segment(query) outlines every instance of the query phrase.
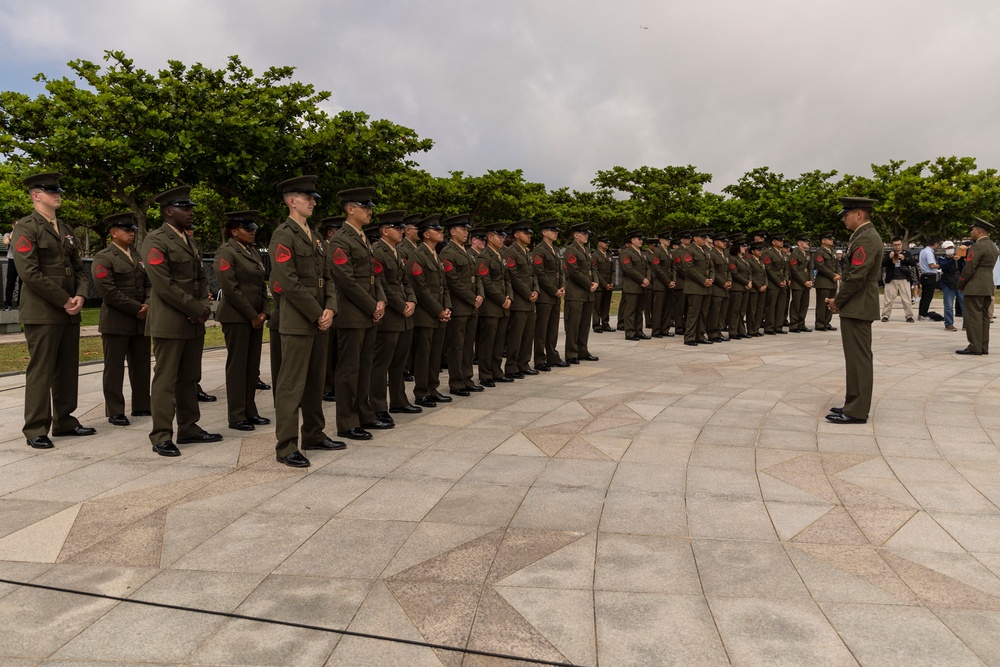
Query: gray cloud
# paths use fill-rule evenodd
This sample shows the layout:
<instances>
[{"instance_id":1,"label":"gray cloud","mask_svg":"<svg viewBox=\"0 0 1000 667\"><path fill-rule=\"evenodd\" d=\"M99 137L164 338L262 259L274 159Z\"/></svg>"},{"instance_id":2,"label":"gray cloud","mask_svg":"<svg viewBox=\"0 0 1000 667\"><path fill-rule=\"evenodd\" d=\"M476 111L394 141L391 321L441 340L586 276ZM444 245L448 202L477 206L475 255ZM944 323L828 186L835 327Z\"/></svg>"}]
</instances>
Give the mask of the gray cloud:
<instances>
[{"instance_id":1,"label":"gray cloud","mask_svg":"<svg viewBox=\"0 0 1000 667\"><path fill-rule=\"evenodd\" d=\"M927 0L842 1L735 0L689 3L565 0L490 2L330 2L299 0L289 2L176 0L151 4L107 0L103 2L61 3L40 17L37 8L16 1L0 4L0 33L9 47L0 57L0 83L5 89L36 90L29 78L39 71L58 75L69 58L99 59L103 49L122 49L142 67L156 69L169 58L221 67L227 54L238 53L249 66L294 65L299 79L333 92L329 108L359 110L406 125L437 142L431 153L417 157L422 166L438 176L455 169L475 174L494 168L523 168L528 179L586 190L597 169L691 163L715 175L712 189L719 189L753 167L767 165L790 176L817 168L867 174L869 164L896 159L917 160L952 154L977 156L981 167L1000 165L1000 127L994 118L1000 92L993 83L1000 59L996 39L1000 7L986 0L944 3Z\"/></svg>"}]
</instances>

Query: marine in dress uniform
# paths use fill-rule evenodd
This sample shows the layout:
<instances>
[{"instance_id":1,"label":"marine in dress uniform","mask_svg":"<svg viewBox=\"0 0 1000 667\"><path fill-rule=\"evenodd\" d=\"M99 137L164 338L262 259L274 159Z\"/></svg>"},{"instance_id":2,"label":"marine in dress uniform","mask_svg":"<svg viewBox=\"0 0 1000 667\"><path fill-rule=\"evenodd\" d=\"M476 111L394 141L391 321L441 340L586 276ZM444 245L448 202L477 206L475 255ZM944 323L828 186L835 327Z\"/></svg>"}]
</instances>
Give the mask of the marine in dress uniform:
<instances>
[{"instance_id":1,"label":"marine in dress uniform","mask_svg":"<svg viewBox=\"0 0 1000 667\"><path fill-rule=\"evenodd\" d=\"M443 229L440 224L440 215L433 214L421 219L418 227L420 244L407 255L406 267L417 304L414 316L414 348L412 357L414 380L414 396L416 405L431 408L436 407L438 403L452 402L452 398L439 393L440 360L443 350L447 323L451 317L451 300L447 289L444 268L436 250L437 244L443 242Z\"/></svg>"},{"instance_id":2,"label":"marine in dress uniform","mask_svg":"<svg viewBox=\"0 0 1000 667\"><path fill-rule=\"evenodd\" d=\"M420 214L410 214L403 218L404 227L403 240L395 247L399 256L405 267L408 260L409 255L420 243L417 226L422 217ZM415 332L411 332L409 339L409 343L410 347L407 358L404 373L404 380L409 381L413 381L413 358L416 341Z\"/></svg>"},{"instance_id":3,"label":"marine in dress uniform","mask_svg":"<svg viewBox=\"0 0 1000 667\"><path fill-rule=\"evenodd\" d=\"M513 292L502 253L506 236L503 223L493 223L482 228L487 235L487 247L478 255L476 273L483 288L484 300L479 310L478 339L478 364L480 385L487 387L495 387L497 382L506 383L515 381L503 373L502 356L505 348L507 321L513 300Z\"/></svg>"},{"instance_id":4,"label":"marine in dress uniform","mask_svg":"<svg viewBox=\"0 0 1000 667\"><path fill-rule=\"evenodd\" d=\"M598 289L594 292L595 298L593 312L593 332L598 333L615 331L610 325L610 308L614 285L614 266L610 250L610 236L600 236L597 241L597 249L592 255L595 262L595 274L598 284Z\"/></svg>"},{"instance_id":5,"label":"marine in dress uniform","mask_svg":"<svg viewBox=\"0 0 1000 667\"><path fill-rule=\"evenodd\" d=\"M764 251L762 258L767 280L767 289L765 293L765 310L764 333L771 335L787 333L783 328L784 317L782 303L786 298L787 282L785 278L785 260L782 250L785 238L780 234L774 234L769 237L771 246Z\"/></svg>"},{"instance_id":6,"label":"marine in dress uniform","mask_svg":"<svg viewBox=\"0 0 1000 667\"><path fill-rule=\"evenodd\" d=\"M658 239L652 238L645 238L641 251L650 270L650 276L651 282L649 288L644 291L642 296L640 313L643 317L639 320L641 333L648 327L652 332L653 326L653 292L655 288L655 280L653 274L653 265L654 253L659 244Z\"/></svg>"},{"instance_id":7,"label":"marine in dress uniform","mask_svg":"<svg viewBox=\"0 0 1000 667\"><path fill-rule=\"evenodd\" d=\"M514 296L510 311L506 336L507 356L505 375L520 380L526 375L536 375L540 372L529 367L535 328L535 303L539 295L539 287L528 245L531 239L531 223L528 219L512 223L508 231L515 241L508 246L503 254Z\"/></svg>"},{"instance_id":8,"label":"marine in dress uniform","mask_svg":"<svg viewBox=\"0 0 1000 667\"><path fill-rule=\"evenodd\" d=\"M687 306L687 314L685 323L684 340L685 345L712 344L706 339L708 310L711 296L714 274L714 266L709 254L707 246L712 235L712 229L700 229L692 232L694 243L680 250L680 256L685 278L685 294Z\"/></svg>"},{"instance_id":9,"label":"marine in dress uniform","mask_svg":"<svg viewBox=\"0 0 1000 667\"><path fill-rule=\"evenodd\" d=\"M337 347L337 333L335 328L331 327L328 333L329 344L323 397L323 401L335 402L335 378L338 354ZM320 220L319 229L324 239L324 245L327 250L327 257L332 253L329 249L330 242L334 235L342 228L346 216L332 216Z\"/></svg>"},{"instance_id":10,"label":"marine in dress uniform","mask_svg":"<svg viewBox=\"0 0 1000 667\"><path fill-rule=\"evenodd\" d=\"M19 319L23 326L30 356L25 379L24 433L28 445L37 449L48 449L54 446L48 436L50 426L54 436L83 436L96 434L95 429L83 426L71 413L77 408L80 322L80 313L85 301L88 283L76 239L71 228L57 219L56 212L61 203L60 173L46 173L32 176L21 181L31 196L34 212L16 223L12 237L15 267L22 280Z\"/></svg>"},{"instance_id":11,"label":"marine in dress uniform","mask_svg":"<svg viewBox=\"0 0 1000 667\"><path fill-rule=\"evenodd\" d=\"M871 222L871 215L877 200L857 197L841 197L842 208L840 214L846 227L853 232L851 236L847 263L842 277L840 289L836 296L827 303L833 312L840 314L842 340L846 370L846 389L844 406L832 408L826 419L834 424L866 423L870 410L873 388L873 366L871 325L879 316L878 275L882 264L883 242Z\"/></svg>"},{"instance_id":12,"label":"marine in dress uniform","mask_svg":"<svg viewBox=\"0 0 1000 667\"><path fill-rule=\"evenodd\" d=\"M675 335L669 331L671 325L673 302L673 289L676 285L673 276L673 263L669 248L670 238L670 232L661 232L658 237L658 244L653 252L651 264L653 299L652 304L652 326L651 337L658 338Z\"/></svg>"},{"instance_id":13,"label":"marine in dress uniform","mask_svg":"<svg viewBox=\"0 0 1000 667\"><path fill-rule=\"evenodd\" d=\"M443 224L449 236L449 241L439 254L444 271L452 308L451 317L446 326L445 349L447 360L450 394L467 397L473 392L481 392L485 389L473 379L473 362L477 324L477 313L483 301L483 293L476 271L477 265L465 245L468 239L470 226L468 213L447 218Z\"/></svg>"},{"instance_id":14,"label":"marine in dress uniform","mask_svg":"<svg viewBox=\"0 0 1000 667\"><path fill-rule=\"evenodd\" d=\"M812 263L809 251L810 240L808 235L803 234L796 238L797 246L791 250L789 257L789 266L791 294L791 301L789 315L789 332L811 332L805 321L809 305L809 293L814 284Z\"/></svg>"},{"instance_id":15,"label":"marine in dress uniform","mask_svg":"<svg viewBox=\"0 0 1000 667\"><path fill-rule=\"evenodd\" d=\"M740 234L730 238L731 244L729 258L729 267L732 283L729 293L729 304L728 327L730 340L737 340L749 337L746 325L749 295L752 293L754 285L751 278L750 265L745 256L747 245Z\"/></svg>"},{"instance_id":16,"label":"marine in dress uniform","mask_svg":"<svg viewBox=\"0 0 1000 667\"><path fill-rule=\"evenodd\" d=\"M197 423L200 413L197 398L204 343L205 323L210 316L210 301L201 252L194 239L185 232L193 226L194 203L190 198L191 186L180 186L158 194L153 200L160 205L163 222L161 227L149 233L144 241L141 253L151 285L150 307L146 319L146 334L152 338L153 350L156 359L151 387L152 430L149 435L153 451L162 456L179 456L180 452L173 441L173 422L176 414L177 426L177 444L217 442L222 439L222 435L205 432Z\"/></svg>"},{"instance_id":17,"label":"marine in dress uniform","mask_svg":"<svg viewBox=\"0 0 1000 667\"><path fill-rule=\"evenodd\" d=\"M557 349L560 308L565 292L564 280L559 253L554 246L560 232L558 219L550 218L540 223L542 239L533 249L532 261L539 288L537 300L535 304L536 311L534 345L534 366L537 371L550 371L552 366L565 367L569 364L561 359Z\"/></svg>"},{"instance_id":18,"label":"marine in dress uniform","mask_svg":"<svg viewBox=\"0 0 1000 667\"><path fill-rule=\"evenodd\" d=\"M626 340L637 340L650 338L642 330L642 304L643 294L650 289L651 283L650 268L642 251L643 233L640 229L626 232L626 246L619 256L622 275L622 297L619 309L619 320L624 326Z\"/></svg>"},{"instance_id":19,"label":"marine in dress uniform","mask_svg":"<svg viewBox=\"0 0 1000 667\"><path fill-rule=\"evenodd\" d=\"M764 335L761 331L764 321L767 285L767 277L765 267L761 259L765 245L761 242L755 241L749 245L749 253L747 257L753 289L748 293L747 316L747 335L754 337L759 337Z\"/></svg>"},{"instance_id":20,"label":"marine in dress uniform","mask_svg":"<svg viewBox=\"0 0 1000 667\"><path fill-rule=\"evenodd\" d=\"M377 327L370 382L370 403L377 419L386 422L393 421L390 414L414 414L422 412L422 408L410 404L405 391L404 368L410 346L414 324L413 316L416 306L416 300L402 259L397 249L403 238L405 211L395 210L379 214L377 228L381 237L372 247L372 262L377 281L381 283L386 303L384 314Z\"/></svg>"},{"instance_id":21,"label":"marine in dress uniform","mask_svg":"<svg viewBox=\"0 0 1000 667\"><path fill-rule=\"evenodd\" d=\"M132 399L132 416L150 416L150 339L145 334L145 321L149 307L150 283L138 254L131 251L137 228L132 213L120 213L107 217L103 221L111 237L111 243L94 256L91 269L95 284L103 299L100 313L99 326L104 354L104 368L102 381L105 403L105 410L109 423L120 426L129 425L130 421L126 416L123 389L125 365L127 359Z\"/></svg>"},{"instance_id":22,"label":"marine in dress uniform","mask_svg":"<svg viewBox=\"0 0 1000 667\"><path fill-rule=\"evenodd\" d=\"M964 267L959 277L958 288L964 295L964 321L968 342L968 347L955 351L958 355L989 355L990 306L994 303L995 288L993 270L998 258L998 249L988 235L995 228L993 224L979 218L974 218L970 234L973 244L967 251Z\"/></svg>"},{"instance_id":23,"label":"marine in dress uniform","mask_svg":"<svg viewBox=\"0 0 1000 667\"><path fill-rule=\"evenodd\" d=\"M564 317L566 336L565 361L572 364L581 361L595 361L599 359L590 353L588 346L594 295L599 286L595 274L596 264L587 248L590 233L586 222L569 227L574 241L565 249L563 264L566 275L565 290L565 313Z\"/></svg>"},{"instance_id":24,"label":"marine in dress uniform","mask_svg":"<svg viewBox=\"0 0 1000 667\"><path fill-rule=\"evenodd\" d=\"M832 229L821 233L820 238L821 246L816 252L813 259L816 272L814 280L816 295L815 331L832 331L837 329L831 325L832 315L825 300L834 297L840 277L840 268L833 251L835 233Z\"/></svg>"},{"instance_id":25,"label":"marine in dress uniform","mask_svg":"<svg viewBox=\"0 0 1000 667\"><path fill-rule=\"evenodd\" d=\"M672 316L675 335L683 335L685 330L685 324L687 313L687 306L685 285L686 279L682 257L683 251L692 244L693 235L691 230L683 230L677 234L678 247L672 250L671 255L673 263L673 273L675 284L674 310Z\"/></svg>"},{"instance_id":26,"label":"marine in dress uniform","mask_svg":"<svg viewBox=\"0 0 1000 667\"><path fill-rule=\"evenodd\" d=\"M377 326L384 316L386 298L380 282L376 281L372 250L362 230L372 219L374 187L361 187L338 192L346 219L342 228L330 241L330 262L339 309L333 323L338 339L338 358L335 384L337 437L367 441L373 437L368 429L388 429L394 426L393 420L378 419L370 402L370 381Z\"/></svg>"},{"instance_id":27,"label":"marine in dress uniform","mask_svg":"<svg viewBox=\"0 0 1000 667\"><path fill-rule=\"evenodd\" d=\"M216 320L221 323L227 349L226 370L227 407L229 428L241 431L254 431L256 426L270 424L270 420L260 415L255 402L256 383L259 372L264 326L270 315L270 311L263 260L254 245L256 229L257 210L226 212L225 234L227 239L215 252L214 267L222 295L216 310Z\"/></svg>"},{"instance_id":28,"label":"marine in dress uniform","mask_svg":"<svg viewBox=\"0 0 1000 667\"><path fill-rule=\"evenodd\" d=\"M717 233L712 238L712 245L709 249L709 254L712 264L714 274L711 293L707 330L708 340L714 343L728 341L722 335L722 329L728 315L728 305L729 293L732 283L727 252L728 238L725 233Z\"/></svg>"},{"instance_id":29,"label":"marine in dress uniform","mask_svg":"<svg viewBox=\"0 0 1000 667\"><path fill-rule=\"evenodd\" d=\"M276 185L289 212L288 218L273 232L269 247L271 262L271 289L281 304L277 327L280 334L281 362L274 384L276 460L290 467L308 467L311 462L298 450L335 450L347 447L343 442L331 440L324 431L326 425L322 401L328 343L327 336L337 310L337 296L331 280L329 258L321 238L310 229L308 222L319 196L315 188L316 177L309 175L288 179ZM301 431L298 425L301 410Z\"/></svg>"}]
</instances>

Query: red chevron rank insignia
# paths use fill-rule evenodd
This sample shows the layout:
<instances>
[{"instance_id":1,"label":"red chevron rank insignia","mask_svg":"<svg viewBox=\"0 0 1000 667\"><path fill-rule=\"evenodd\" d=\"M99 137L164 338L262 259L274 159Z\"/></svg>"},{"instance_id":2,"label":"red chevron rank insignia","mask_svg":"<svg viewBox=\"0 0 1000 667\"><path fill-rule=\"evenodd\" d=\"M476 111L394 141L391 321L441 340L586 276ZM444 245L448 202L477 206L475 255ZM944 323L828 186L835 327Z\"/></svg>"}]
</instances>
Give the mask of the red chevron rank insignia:
<instances>
[{"instance_id":1,"label":"red chevron rank insignia","mask_svg":"<svg viewBox=\"0 0 1000 667\"><path fill-rule=\"evenodd\" d=\"M414 262L411 269L411 275L416 276L420 276L423 272L423 268L418 262Z\"/></svg>"},{"instance_id":2,"label":"red chevron rank insignia","mask_svg":"<svg viewBox=\"0 0 1000 667\"><path fill-rule=\"evenodd\" d=\"M281 293L282 291L282 286L281 286L279 281L276 280L273 285L272 290L272 292L277 293Z\"/></svg>"},{"instance_id":3,"label":"red chevron rank insignia","mask_svg":"<svg viewBox=\"0 0 1000 667\"><path fill-rule=\"evenodd\" d=\"M162 264L165 260L163 253L159 249L154 247L149 252L147 258L147 263L156 266Z\"/></svg>"},{"instance_id":4,"label":"red chevron rank insignia","mask_svg":"<svg viewBox=\"0 0 1000 667\"><path fill-rule=\"evenodd\" d=\"M571 254L567 256L567 260L568 264L573 265L577 263L577 258L575 255Z\"/></svg>"},{"instance_id":5,"label":"red chevron rank insignia","mask_svg":"<svg viewBox=\"0 0 1000 667\"><path fill-rule=\"evenodd\" d=\"M383 272L384 268L382 264L378 259L372 258L372 263L373 269L375 274L380 274Z\"/></svg>"},{"instance_id":6,"label":"red chevron rank insignia","mask_svg":"<svg viewBox=\"0 0 1000 667\"><path fill-rule=\"evenodd\" d=\"M444 269L445 272L451 272L454 268L453 263L446 259L442 261L442 265Z\"/></svg>"},{"instance_id":7,"label":"red chevron rank insignia","mask_svg":"<svg viewBox=\"0 0 1000 667\"><path fill-rule=\"evenodd\" d=\"M507 267L511 269L515 268L516 264L516 260L512 257L508 257L506 261L506 263Z\"/></svg>"},{"instance_id":8,"label":"red chevron rank insignia","mask_svg":"<svg viewBox=\"0 0 1000 667\"><path fill-rule=\"evenodd\" d=\"M220 271L226 271L230 269L231 265L229 261L223 258L219 262L219 267Z\"/></svg>"},{"instance_id":9,"label":"red chevron rank insignia","mask_svg":"<svg viewBox=\"0 0 1000 667\"><path fill-rule=\"evenodd\" d=\"M23 236L21 236L16 243L15 247L18 252L22 253L26 253L31 251L33 247L31 240Z\"/></svg>"},{"instance_id":10,"label":"red chevron rank insignia","mask_svg":"<svg viewBox=\"0 0 1000 667\"><path fill-rule=\"evenodd\" d=\"M856 266L860 266L865 262L866 258L866 253L863 247L858 247L852 254L852 260L851 258L852 265Z\"/></svg>"},{"instance_id":11,"label":"red chevron rank insignia","mask_svg":"<svg viewBox=\"0 0 1000 667\"><path fill-rule=\"evenodd\" d=\"M484 263L480 263L477 270L478 275L485 276L489 274L489 270L488 266Z\"/></svg>"},{"instance_id":12,"label":"red chevron rank insignia","mask_svg":"<svg viewBox=\"0 0 1000 667\"><path fill-rule=\"evenodd\" d=\"M97 264L97 267L95 273L95 277L98 279L103 279L109 275L109 269L101 264Z\"/></svg>"},{"instance_id":13,"label":"red chevron rank insignia","mask_svg":"<svg viewBox=\"0 0 1000 667\"><path fill-rule=\"evenodd\" d=\"M335 265L342 265L347 263L349 258L342 248L337 247L333 255L333 261Z\"/></svg>"},{"instance_id":14,"label":"red chevron rank insignia","mask_svg":"<svg viewBox=\"0 0 1000 667\"><path fill-rule=\"evenodd\" d=\"M282 244L279 243L275 251L275 260L279 263L283 263L288 261L292 258L292 253L290 249Z\"/></svg>"},{"instance_id":15,"label":"red chevron rank insignia","mask_svg":"<svg viewBox=\"0 0 1000 667\"><path fill-rule=\"evenodd\" d=\"M536 254L534 258L534 264L537 265L542 265L544 260L543 259L541 255Z\"/></svg>"}]
</instances>

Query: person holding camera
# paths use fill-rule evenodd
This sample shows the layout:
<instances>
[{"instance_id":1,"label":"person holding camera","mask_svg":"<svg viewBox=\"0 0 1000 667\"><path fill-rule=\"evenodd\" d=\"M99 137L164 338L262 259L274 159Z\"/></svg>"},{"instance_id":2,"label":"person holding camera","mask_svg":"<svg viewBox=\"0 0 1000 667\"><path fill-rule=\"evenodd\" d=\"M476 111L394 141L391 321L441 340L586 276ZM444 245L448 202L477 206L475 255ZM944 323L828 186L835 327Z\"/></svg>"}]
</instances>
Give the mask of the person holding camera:
<instances>
[{"instance_id":1,"label":"person holding camera","mask_svg":"<svg viewBox=\"0 0 1000 667\"><path fill-rule=\"evenodd\" d=\"M887 322L897 298L901 301L904 311L906 322L913 322L909 277L911 273L911 267L915 266L916 261L908 251L903 248L902 237L893 237L891 248L885 252L882 263L882 268L884 272L884 299L881 316L881 322Z\"/></svg>"}]
</instances>

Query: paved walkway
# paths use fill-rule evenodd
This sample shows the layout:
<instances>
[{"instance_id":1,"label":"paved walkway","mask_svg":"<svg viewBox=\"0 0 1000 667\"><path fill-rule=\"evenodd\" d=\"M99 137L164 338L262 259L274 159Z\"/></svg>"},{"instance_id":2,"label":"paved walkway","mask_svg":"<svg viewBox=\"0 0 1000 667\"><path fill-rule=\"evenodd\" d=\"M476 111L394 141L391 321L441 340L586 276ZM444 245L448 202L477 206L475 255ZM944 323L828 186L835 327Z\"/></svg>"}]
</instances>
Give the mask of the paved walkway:
<instances>
[{"instance_id":1,"label":"paved walkway","mask_svg":"<svg viewBox=\"0 0 1000 667\"><path fill-rule=\"evenodd\" d=\"M0 378L0 578L584 665L730 664L1000 665L1000 357L956 357L965 337L929 322L907 323L875 323L876 405L867 425L833 426L822 417L843 398L844 372L838 333L792 334L697 348L683 347L677 338L629 343L619 334L594 335L592 350L602 360L519 381L397 422L397 428L339 453L309 452L315 465L304 473L275 463L271 428L245 438L226 428L221 350L206 354L203 385L222 399L204 408L202 426L226 434L223 443L184 447L178 459L154 457L147 441L148 417L125 429L108 426L103 416L99 365L81 369L81 417L100 431L96 438L56 438L57 450L37 453L19 435L23 377ZM492 665L512 663L440 650L0 584L0 664L21 666L82 664L313 665ZM270 393L260 394L263 414L272 414Z\"/></svg>"}]
</instances>

